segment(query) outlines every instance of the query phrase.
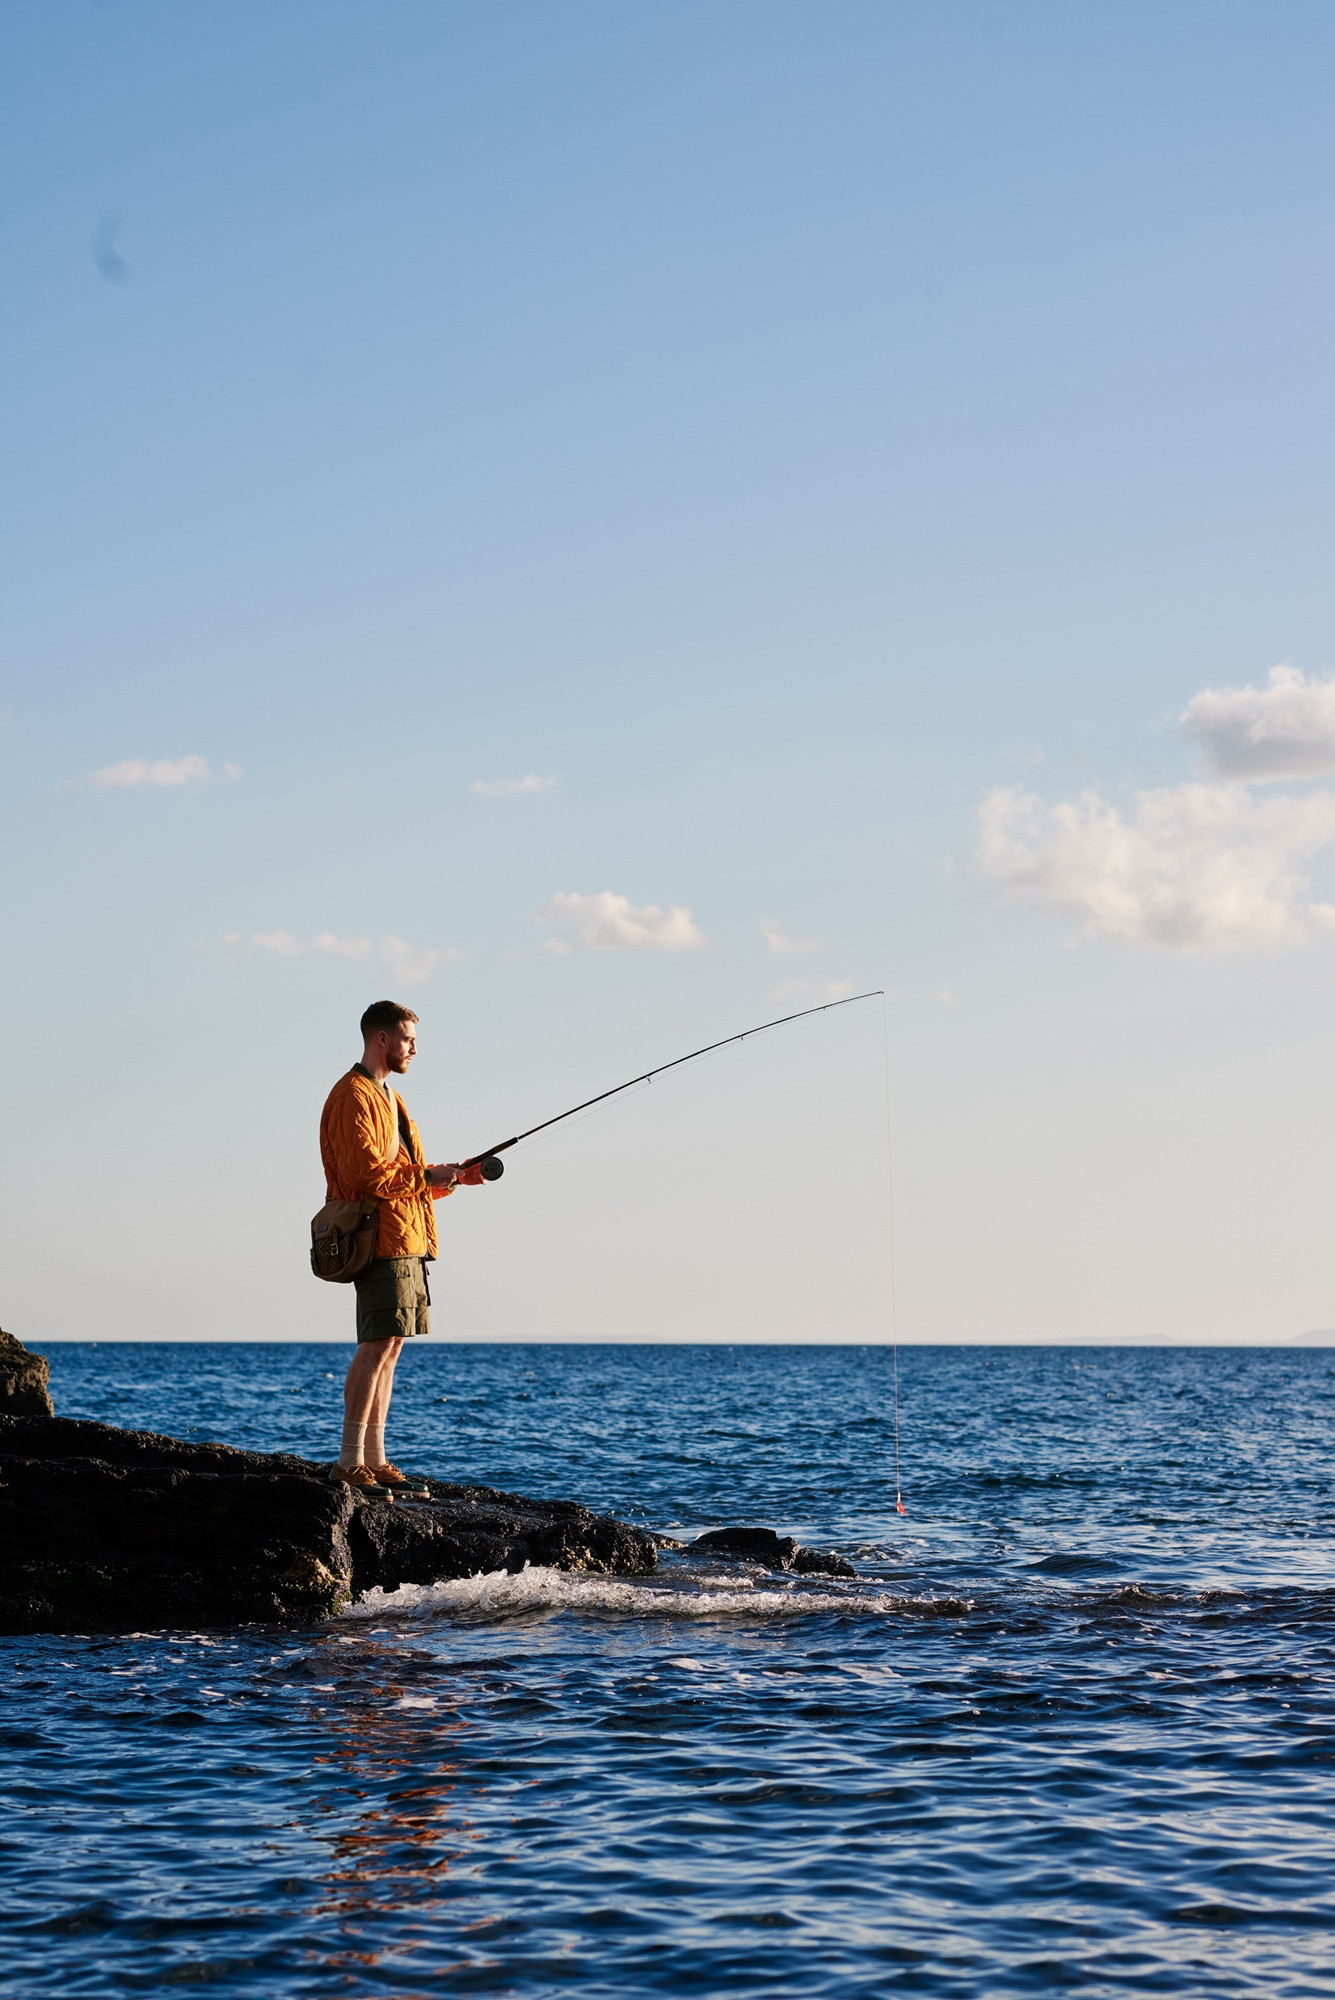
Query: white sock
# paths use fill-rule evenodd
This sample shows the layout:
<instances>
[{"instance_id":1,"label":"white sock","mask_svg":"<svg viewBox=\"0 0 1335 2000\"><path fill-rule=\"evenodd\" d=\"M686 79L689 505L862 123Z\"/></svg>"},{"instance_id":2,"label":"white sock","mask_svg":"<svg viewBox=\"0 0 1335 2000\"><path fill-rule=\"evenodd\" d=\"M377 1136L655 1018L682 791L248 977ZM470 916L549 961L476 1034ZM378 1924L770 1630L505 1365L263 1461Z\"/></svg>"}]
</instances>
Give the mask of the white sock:
<instances>
[{"instance_id":1,"label":"white sock","mask_svg":"<svg viewBox=\"0 0 1335 2000\"><path fill-rule=\"evenodd\" d=\"M386 1464L384 1434L384 1419L378 1421L372 1420L365 1429L365 1463L373 1468Z\"/></svg>"},{"instance_id":2,"label":"white sock","mask_svg":"<svg viewBox=\"0 0 1335 2000\"><path fill-rule=\"evenodd\" d=\"M364 1450L368 1427L365 1423L357 1423L345 1418L342 1431L342 1443L337 1463L342 1469L349 1470L365 1462Z\"/></svg>"}]
</instances>

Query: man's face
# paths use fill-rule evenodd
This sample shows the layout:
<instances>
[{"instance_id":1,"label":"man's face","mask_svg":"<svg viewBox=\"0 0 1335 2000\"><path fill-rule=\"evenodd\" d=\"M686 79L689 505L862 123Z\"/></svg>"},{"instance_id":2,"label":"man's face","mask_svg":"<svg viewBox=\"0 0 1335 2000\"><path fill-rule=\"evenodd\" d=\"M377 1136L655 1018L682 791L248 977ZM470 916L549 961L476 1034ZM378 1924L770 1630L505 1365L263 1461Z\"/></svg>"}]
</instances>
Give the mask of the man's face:
<instances>
[{"instance_id":1,"label":"man's face","mask_svg":"<svg viewBox=\"0 0 1335 2000\"><path fill-rule=\"evenodd\" d=\"M384 1031L385 1060L391 1073L405 1074L416 1052L416 1023L401 1023L392 1029Z\"/></svg>"}]
</instances>

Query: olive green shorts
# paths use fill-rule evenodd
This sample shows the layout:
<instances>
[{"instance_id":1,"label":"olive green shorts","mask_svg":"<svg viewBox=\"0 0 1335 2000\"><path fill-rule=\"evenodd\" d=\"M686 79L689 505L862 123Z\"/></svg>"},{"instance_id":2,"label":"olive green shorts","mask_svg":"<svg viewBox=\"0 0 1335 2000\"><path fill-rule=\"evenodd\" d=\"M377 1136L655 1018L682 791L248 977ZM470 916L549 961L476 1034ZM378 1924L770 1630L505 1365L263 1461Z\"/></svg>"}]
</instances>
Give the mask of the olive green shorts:
<instances>
[{"instance_id":1,"label":"olive green shorts","mask_svg":"<svg viewBox=\"0 0 1335 2000\"><path fill-rule=\"evenodd\" d=\"M376 1258L353 1280L356 1293L356 1338L358 1343L428 1335L430 1298L424 1258L418 1257Z\"/></svg>"}]
</instances>

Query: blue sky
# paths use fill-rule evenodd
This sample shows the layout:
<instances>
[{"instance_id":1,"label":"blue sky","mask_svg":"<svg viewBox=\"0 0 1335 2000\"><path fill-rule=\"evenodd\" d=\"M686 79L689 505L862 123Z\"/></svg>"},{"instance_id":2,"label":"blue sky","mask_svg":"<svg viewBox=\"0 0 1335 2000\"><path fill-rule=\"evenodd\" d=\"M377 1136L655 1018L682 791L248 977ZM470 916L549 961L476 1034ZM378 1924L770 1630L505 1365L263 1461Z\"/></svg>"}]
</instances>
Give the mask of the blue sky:
<instances>
[{"instance_id":1,"label":"blue sky","mask_svg":"<svg viewBox=\"0 0 1335 2000\"><path fill-rule=\"evenodd\" d=\"M1335 733L1331 583L1335 16L1323 5L538 5L13 3L0 23L4 392L0 771L7 859L0 1006L11 1051L0 1318L22 1336L346 1337L349 1303L304 1269L318 1114L368 999L394 993L423 1016L409 1099L435 1158L468 1151L658 1060L832 991L890 986L902 1332L909 1338L1287 1338L1335 1321L1329 1234ZM500 1186L450 1202L437 1323L456 1338L883 1338L887 1334L880 1020L872 1006L811 1021L682 1074L517 1158Z\"/></svg>"}]
</instances>

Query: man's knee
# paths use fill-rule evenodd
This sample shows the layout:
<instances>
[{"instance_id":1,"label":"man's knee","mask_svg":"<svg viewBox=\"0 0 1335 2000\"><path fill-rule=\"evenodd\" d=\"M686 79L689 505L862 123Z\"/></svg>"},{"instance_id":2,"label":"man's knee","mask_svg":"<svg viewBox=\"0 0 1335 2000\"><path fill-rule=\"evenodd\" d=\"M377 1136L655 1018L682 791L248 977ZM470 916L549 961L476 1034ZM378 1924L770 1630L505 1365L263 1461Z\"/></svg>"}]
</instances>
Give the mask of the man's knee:
<instances>
[{"instance_id":1,"label":"man's knee","mask_svg":"<svg viewBox=\"0 0 1335 2000\"><path fill-rule=\"evenodd\" d=\"M374 1379L384 1370L393 1368L403 1344L402 1337L391 1337L381 1340L363 1340L358 1342L349 1365L348 1375L350 1380Z\"/></svg>"}]
</instances>

